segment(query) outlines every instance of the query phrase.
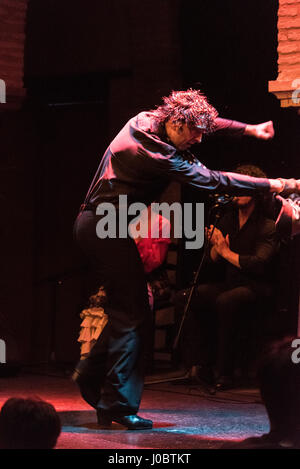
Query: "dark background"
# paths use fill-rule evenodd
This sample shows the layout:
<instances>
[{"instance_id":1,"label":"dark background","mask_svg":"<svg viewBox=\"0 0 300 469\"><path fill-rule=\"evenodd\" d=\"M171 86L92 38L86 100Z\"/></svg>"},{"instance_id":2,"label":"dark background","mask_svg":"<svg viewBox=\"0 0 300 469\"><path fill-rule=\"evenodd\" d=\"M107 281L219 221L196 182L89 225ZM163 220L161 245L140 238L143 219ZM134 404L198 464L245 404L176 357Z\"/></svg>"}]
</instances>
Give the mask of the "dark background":
<instances>
[{"instance_id":1,"label":"dark background","mask_svg":"<svg viewBox=\"0 0 300 469\"><path fill-rule=\"evenodd\" d=\"M4 271L0 314L11 360L46 362L51 358L61 362L75 361L78 355L77 337L81 311L87 289L80 262L72 241L72 226L102 153L120 127L132 116L142 110L151 108L173 89L192 87L201 88L222 116L250 123L274 120L276 135L272 142L262 142L246 138L239 140L213 139L195 149L203 163L213 169L232 169L237 163L252 162L262 167L270 177L299 177L299 117L294 109L281 109L279 101L268 92L268 82L277 78L277 16L278 2L270 0L231 1L201 0L106 0L29 0L24 55L24 81L27 97L21 110L1 112L0 117L0 135L2 152L0 197L2 202L1 257ZM205 195L189 190L183 190L184 200L207 200ZM184 265L186 276L195 268L187 255Z\"/></svg>"}]
</instances>

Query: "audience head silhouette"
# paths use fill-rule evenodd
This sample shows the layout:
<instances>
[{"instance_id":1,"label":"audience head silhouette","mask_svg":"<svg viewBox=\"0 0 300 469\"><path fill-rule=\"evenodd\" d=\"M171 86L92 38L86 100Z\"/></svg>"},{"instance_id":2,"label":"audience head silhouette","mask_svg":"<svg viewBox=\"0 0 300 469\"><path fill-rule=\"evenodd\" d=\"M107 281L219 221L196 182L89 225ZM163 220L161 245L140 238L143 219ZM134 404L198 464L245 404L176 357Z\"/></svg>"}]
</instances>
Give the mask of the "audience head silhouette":
<instances>
[{"instance_id":1,"label":"audience head silhouette","mask_svg":"<svg viewBox=\"0 0 300 469\"><path fill-rule=\"evenodd\" d=\"M61 431L61 425L59 417L54 407L49 403L42 400L35 399L15 398L10 398L4 404L0 413L0 449L51 449L55 447L59 435Z\"/></svg>"}]
</instances>

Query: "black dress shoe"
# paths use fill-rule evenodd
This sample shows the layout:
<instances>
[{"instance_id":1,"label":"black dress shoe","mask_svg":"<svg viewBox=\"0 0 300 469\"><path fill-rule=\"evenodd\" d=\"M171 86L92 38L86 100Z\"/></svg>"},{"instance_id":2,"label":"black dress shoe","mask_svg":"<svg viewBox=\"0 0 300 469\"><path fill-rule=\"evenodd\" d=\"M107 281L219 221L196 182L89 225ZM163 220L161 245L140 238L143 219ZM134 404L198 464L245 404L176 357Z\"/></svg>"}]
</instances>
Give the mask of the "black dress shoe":
<instances>
[{"instance_id":1,"label":"black dress shoe","mask_svg":"<svg viewBox=\"0 0 300 469\"><path fill-rule=\"evenodd\" d=\"M102 412L98 409L97 411L98 424L106 428L111 426L112 422L115 422L122 425L126 427L130 430L140 430L151 429L154 423L150 420L144 419L136 415L115 416L111 416L110 414Z\"/></svg>"}]
</instances>

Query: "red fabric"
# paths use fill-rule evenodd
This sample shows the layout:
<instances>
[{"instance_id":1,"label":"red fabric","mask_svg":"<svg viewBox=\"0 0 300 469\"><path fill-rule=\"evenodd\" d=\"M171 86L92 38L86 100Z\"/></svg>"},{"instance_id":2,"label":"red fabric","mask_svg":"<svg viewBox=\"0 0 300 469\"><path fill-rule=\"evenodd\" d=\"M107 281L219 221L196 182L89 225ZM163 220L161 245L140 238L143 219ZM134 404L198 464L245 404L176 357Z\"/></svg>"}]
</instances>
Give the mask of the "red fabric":
<instances>
[{"instance_id":1,"label":"red fabric","mask_svg":"<svg viewBox=\"0 0 300 469\"><path fill-rule=\"evenodd\" d=\"M168 246L171 242L170 238L163 238L162 236L163 232L170 232L170 222L165 218L152 212L152 232L155 232L155 226L159 223L159 238L151 238L151 225L149 222L148 237L139 238L135 239L144 267L145 273L149 273L160 266L164 261L166 257L168 250ZM153 221L153 216L155 218Z\"/></svg>"}]
</instances>

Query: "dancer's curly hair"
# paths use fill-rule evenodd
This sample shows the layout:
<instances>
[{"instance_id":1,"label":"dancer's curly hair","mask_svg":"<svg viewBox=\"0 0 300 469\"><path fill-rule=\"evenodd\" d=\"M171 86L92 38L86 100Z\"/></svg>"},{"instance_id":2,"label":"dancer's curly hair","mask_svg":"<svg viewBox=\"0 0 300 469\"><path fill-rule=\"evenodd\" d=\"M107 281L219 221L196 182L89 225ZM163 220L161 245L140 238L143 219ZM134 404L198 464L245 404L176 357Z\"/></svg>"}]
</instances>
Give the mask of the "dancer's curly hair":
<instances>
[{"instance_id":1,"label":"dancer's curly hair","mask_svg":"<svg viewBox=\"0 0 300 469\"><path fill-rule=\"evenodd\" d=\"M202 128L204 132L208 133L214 130L214 123L218 113L215 108L208 103L206 96L199 91L191 88L185 91L174 91L168 96L163 98L163 104L157 107L154 112L160 123L162 124L169 120L175 123L186 123L190 129L197 127Z\"/></svg>"}]
</instances>

